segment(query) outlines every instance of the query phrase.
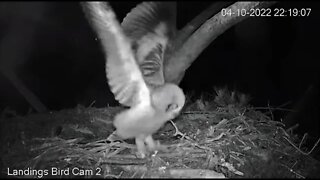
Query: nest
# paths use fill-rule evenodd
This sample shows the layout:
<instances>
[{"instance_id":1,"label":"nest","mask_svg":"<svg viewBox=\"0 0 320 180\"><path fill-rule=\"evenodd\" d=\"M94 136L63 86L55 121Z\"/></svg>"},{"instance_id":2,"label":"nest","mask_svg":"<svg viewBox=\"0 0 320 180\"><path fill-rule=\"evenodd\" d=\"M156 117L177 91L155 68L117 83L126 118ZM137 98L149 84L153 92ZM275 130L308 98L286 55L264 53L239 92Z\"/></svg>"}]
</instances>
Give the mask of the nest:
<instances>
[{"instance_id":1,"label":"nest","mask_svg":"<svg viewBox=\"0 0 320 180\"><path fill-rule=\"evenodd\" d=\"M273 109L269 107L263 112L248 105L249 98L242 94L222 89L216 91L217 96L208 101L209 98L201 98L194 101L189 99L181 115L172 122L168 122L153 136L155 140L159 140L164 149L150 153L147 158L141 159L136 157L136 147L132 140L110 142L106 139L114 130L111 119L124 108L119 107L97 108L90 107L86 108L79 106L73 109L41 114L31 114L24 116L19 116L12 113L4 112L1 119L1 152L2 176L9 177L58 177L66 178L70 177L129 178L206 178L241 177L272 178L276 177L285 178L293 178L318 177L320 163L309 155L313 149L306 152L303 148L303 141L289 132L281 122L273 119L272 114Z\"/></svg>"}]
</instances>

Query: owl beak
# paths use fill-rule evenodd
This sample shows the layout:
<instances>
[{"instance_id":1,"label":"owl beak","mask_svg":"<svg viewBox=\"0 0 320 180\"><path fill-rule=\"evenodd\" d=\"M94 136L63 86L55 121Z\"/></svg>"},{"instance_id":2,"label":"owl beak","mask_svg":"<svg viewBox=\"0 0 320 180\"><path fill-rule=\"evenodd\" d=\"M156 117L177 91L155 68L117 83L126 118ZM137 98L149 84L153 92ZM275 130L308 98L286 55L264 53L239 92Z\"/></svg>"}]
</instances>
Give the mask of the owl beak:
<instances>
[{"instance_id":1,"label":"owl beak","mask_svg":"<svg viewBox=\"0 0 320 180\"><path fill-rule=\"evenodd\" d=\"M171 114L172 118L170 119L173 119L177 117L180 113L180 110L175 110L177 111L172 111Z\"/></svg>"}]
</instances>

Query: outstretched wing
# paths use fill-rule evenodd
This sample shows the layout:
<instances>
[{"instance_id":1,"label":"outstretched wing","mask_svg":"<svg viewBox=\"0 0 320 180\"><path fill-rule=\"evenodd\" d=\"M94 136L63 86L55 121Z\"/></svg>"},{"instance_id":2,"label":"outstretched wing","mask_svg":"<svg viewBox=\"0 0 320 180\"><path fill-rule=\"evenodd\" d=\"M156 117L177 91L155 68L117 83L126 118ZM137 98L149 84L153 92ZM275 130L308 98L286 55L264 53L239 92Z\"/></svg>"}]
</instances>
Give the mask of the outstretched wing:
<instances>
[{"instance_id":1,"label":"outstretched wing","mask_svg":"<svg viewBox=\"0 0 320 180\"><path fill-rule=\"evenodd\" d=\"M160 85L164 83L163 66L163 60L164 54L167 49L171 39L172 39L176 32L176 2L143 2L131 10L124 19L121 25L125 33L133 42L133 47L138 63L143 74L145 80L148 85Z\"/></svg>"},{"instance_id":2,"label":"outstretched wing","mask_svg":"<svg viewBox=\"0 0 320 180\"><path fill-rule=\"evenodd\" d=\"M88 20L91 24L96 32L102 44L107 57L106 66L106 72L109 85L116 99L122 104L127 106L131 106L142 103L146 104L150 104L150 92L143 78L143 76L135 59L135 57L131 47L131 43L124 33L120 25L117 20L115 15L109 4L105 2L83 2L81 4Z\"/></svg>"}]
</instances>

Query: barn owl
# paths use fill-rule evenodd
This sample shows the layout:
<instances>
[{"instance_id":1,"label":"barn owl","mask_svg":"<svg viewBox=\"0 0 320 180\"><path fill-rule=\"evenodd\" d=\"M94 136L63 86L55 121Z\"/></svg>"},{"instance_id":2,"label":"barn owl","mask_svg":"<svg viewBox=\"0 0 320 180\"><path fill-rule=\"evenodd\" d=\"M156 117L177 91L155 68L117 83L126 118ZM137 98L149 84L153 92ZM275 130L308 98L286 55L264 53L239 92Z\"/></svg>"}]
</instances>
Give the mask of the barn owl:
<instances>
[{"instance_id":1,"label":"barn owl","mask_svg":"<svg viewBox=\"0 0 320 180\"><path fill-rule=\"evenodd\" d=\"M174 2L143 2L131 10L120 25L116 19L115 15L108 3L96 2L87 2L82 4L86 16L96 32L104 49L106 56L106 72L109 86L114 95L116 100L121 104L130 108L116 115L113 123L116 128L115 134L124 139L135 138L138 154L142 158L146 157L147 150L156 150L159 145L153 140L152 135L166 122L176 117L184 106L185 100L185 96L182 90L177 85L170 83L165 83L163 71L163 60L164 54L170 49L170 40L174 36L175 32L176 7Z\"/></svg>"}]
</instances>

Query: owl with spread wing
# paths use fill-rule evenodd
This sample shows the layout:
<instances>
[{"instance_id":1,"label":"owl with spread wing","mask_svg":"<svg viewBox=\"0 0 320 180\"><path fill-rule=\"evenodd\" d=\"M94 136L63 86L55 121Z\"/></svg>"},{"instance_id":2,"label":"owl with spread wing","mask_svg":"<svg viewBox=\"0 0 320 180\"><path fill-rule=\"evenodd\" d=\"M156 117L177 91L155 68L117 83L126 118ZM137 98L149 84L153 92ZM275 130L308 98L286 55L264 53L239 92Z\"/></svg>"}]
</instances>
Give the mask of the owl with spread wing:
<instances>
[{"instance_id":1,"label":"owl with spread wing","mask_svg":"<svg viewBox=\"0 0 320 180\"><path fill-rule=\"evenodd\" d=\"M157 145L151 136L166 122L174 118L178 115L185 103L185 96L183 92L177 85L165 82L163 71L163 66L164 56L170 49L170 43L176 32L176 4L173 2L143 2L131 10L120 25L109 4L105 2L86 2L81 4L88 20L98 36L103 47L106 57L106 72L109 86L115 97L121 104L130 108L116 115L113 123L116 128L115 134L124 139L134 138L140 157L144 158L148 150L156 150Z\"/></svg>"}]
</instances>

